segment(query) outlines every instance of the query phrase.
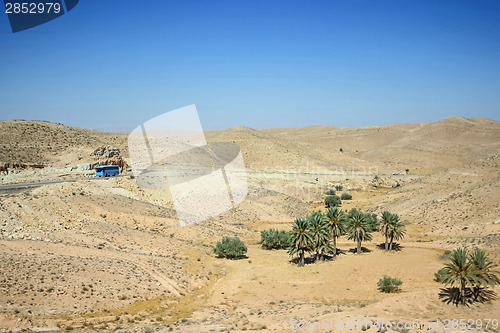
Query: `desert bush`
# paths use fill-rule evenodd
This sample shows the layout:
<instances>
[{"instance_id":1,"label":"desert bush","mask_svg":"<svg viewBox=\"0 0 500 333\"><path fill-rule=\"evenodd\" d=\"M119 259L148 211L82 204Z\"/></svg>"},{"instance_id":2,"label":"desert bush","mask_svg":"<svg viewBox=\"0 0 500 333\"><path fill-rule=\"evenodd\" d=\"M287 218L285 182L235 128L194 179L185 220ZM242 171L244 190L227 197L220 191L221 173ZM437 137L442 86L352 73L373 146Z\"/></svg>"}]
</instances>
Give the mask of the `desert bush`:
<instances>
[{"instance_id":1,"label":"desert bush","mask_svg":"<svg viewBox=\"0 0 500 333\"><path fill-rule=\"evenodd\" d=\"M326 208L335 207L339 207L341 204L341 199L339 196L335 195L327 195L325 199L325 206Z\"/></svg>"},{"instance_id":2,"label":"desert bush","mask_svg":"<svg viewBox=\"0 0 500 333\"><path fill-rule=\"evenodd\" d=\"M452 253L453 252L449 250L445 250L443 253L442 257L441 255L440 258L442 260L449 260L451 257Z\"/></svg>"},{"instance_id":3,"label":"desert bush","mask_svg":"<svg viewBox=\"0 0 500 333\"><path fill-rule=\"evenodd\" d=\"M399 291L399 287L402 285L402 281L396 278L394 278L384 275L383 278L378 281L377 286L378 284L378 289L386 293L391 293Z\"/></svg>"},{"instance_id":4,"label":"desert bush","mask_svg":"<svg viewBox=\"0 0 500 333\"><path fill-rule=\"evenodd\" d=\"M335 189L331 189L327 191L326 194L329 195L336 195L336 191Z\"/></svg>"},{"instance_id":5,"label":"desert bush","mask_svg":"<svg viewBox=\"0 0 500 333\"><path fill-rule=\"evenodd\" d=\"M336 185L335 188L337 191L342 191L343 189L343 185L339 184L341 185Z\"/></svg>"},{"instance_id":6,"label":"desert bush","mask_svg":"<svg viewBox=\"0 0 500 333\"><path fill-rule=\"evenodd\" d=\"M375 213L367 213L365 214L370 227L370 232L374 232L379 230L380 226L380 221Z\"/></svg>"},{"instance_id":7,"label":"desert bush","mask_svg":"<svg viewBox=\"0 0 500 333\"><path fill-rule=\"evenodd\" d=\"M231 259L235 259L244 257L247 252L247 248L243 242L237 237L223 237L221 241L217 242L216 246L214 248L214 253L219 257L223 257Z\"/></svg>"},{"instance_id":8,"label":"desert bush","mask_svg":"<svg viewBox=\"0 0 500 333\"><path fill-rule=\"evenodd\" d=\"M435 278L434 279L436 282L443 283L445 278L446 272L447 271L443 268L441 269L440 269L434 274Z\"/></svg>"},{"instance_id":9,"label":"desert bush","mask_svg":"<svg viewBox=\"0 0 500 333\"><path fill-rule=\"evenodd\" d=\"M270 229L261 231L261 239L260 243L263 249L269 250L276 249L287 249L290 245L290 236L289 232L282 230Z\"/></svg>"},{"instance_id":10,"label":"desert bush","mask_svg":"<svg viewBox=\"0 0 500 333\"><path fill-rule=\"evenodd\" d=\"M341 198L341 200L352 200L352 195L349 193L344 193L346 192L342 193Z\"/></svg>"}]
</instances>

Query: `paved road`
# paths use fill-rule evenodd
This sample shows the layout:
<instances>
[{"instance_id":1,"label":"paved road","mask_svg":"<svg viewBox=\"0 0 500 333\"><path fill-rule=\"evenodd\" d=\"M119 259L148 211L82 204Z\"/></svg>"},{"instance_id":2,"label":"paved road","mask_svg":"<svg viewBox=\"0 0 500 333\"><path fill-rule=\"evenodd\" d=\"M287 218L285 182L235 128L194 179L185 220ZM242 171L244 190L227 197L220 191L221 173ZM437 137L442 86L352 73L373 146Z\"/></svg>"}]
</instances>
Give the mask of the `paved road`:
<instances>
[{"instance_id":1,"label":"paved road","mask_svg":"<svg viewBox=\"0 0 500 333\"><path fill-rule=\"evenodd\" d=\"M49 184L52 184L68 182L73 182L84 179L87 180L105 180L110 178L104 177L80 177L82 178L66 179L50 181L36 182L28 183L24 183L8 184L0 185L0 191L3 190L19 189L24 188L36 187ZM120 174L122 175L114 176L115 177L121 177L130 176L130 174Z\"/></svg>"},{"instance_id":2,"label":"paved road","mask_svg":"<svg viewBox=\"0 0 500 333\"><path fill-rule=\"evenodd\" d=\"M374 177L372 174L340 174L318 173L301 173L291 172L269 171L264 171L246 170L246 173L250 174L265 175L279 175L287 177L308 176L320 176L339 177L362 178L368 178L370 179ZM36 187L44 185L68 182L73 182L84 179L89 180L104 180L109 178L103 177L80 177L80 178L49 181L40 182L24 183L10 184L0 185L0 191L3 190L20 189L25 188ZM379 175L382 177L386 177L394 179L421 178L425 177L425 175L415 174L400 174L398 175ZM129 176L132 174L121 174L114 177L122 177ZM148 173L154 174L155 170Z\"/></svg>"}]
</instances>

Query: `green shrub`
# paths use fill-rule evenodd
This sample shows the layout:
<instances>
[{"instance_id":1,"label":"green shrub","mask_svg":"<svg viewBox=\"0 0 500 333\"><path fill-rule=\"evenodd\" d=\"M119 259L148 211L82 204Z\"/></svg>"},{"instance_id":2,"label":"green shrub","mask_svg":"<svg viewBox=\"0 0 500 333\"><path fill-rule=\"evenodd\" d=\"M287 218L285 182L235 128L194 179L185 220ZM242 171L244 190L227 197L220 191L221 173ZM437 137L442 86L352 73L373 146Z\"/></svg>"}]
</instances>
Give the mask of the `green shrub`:
<instances>
[{"instance_id":1,"label":"green shrub","mask_svg":"<svg viewBox=\"0 0 500 333\"><path fill-rule=\"evenodd\" d=\"M444 278L446 273L446 269L442 268L443 269L439 269L434 275L435 278L433 279L437 282L442 283L444 282Z\"/></svg>"},{"instance_id":2,"label":"green shrub","mask_svg":"<svg viewBox=\"0 0 500 333\"><path fill-rule=\"evenodd\" d=\"M375 213L365 213L367 221L370 226L370 230L371 232L378 231L380 226L380 221Z\"/></svg>"},{"instance_id":3,"label":"green shrub","mask_svg":"<svg viewBox=\"0 0 500 333\"><path fill-rule=\"evenodd\" d=\"M247 248L243 242L237 237L223 237L223 239L217 243L214 249L214 253L219 257L223 257L231 259L235 259L244 257L247 252Z\"/></svg>"},{"instance_id":4,"label":"green shrub","mask_svg":"<svg viewBox=\"0 0 500 333\"><path fill-rule=\"evenodd\" d=\"M357 212L358 212L358 209L353 207L354 208L351 208L348 212L348 217L354 216L353 215ZM359 210L360 213L362 211L360 210ZM346 210L345 210L346 212L348 211Z\"/></svg>"},{"instance_id":5,"label":"green shrub","mask_svg":"<svg viewBox=\"0 0 500 333\"><path fill-rule=\"evenodd\" d=\"M325 199L325 206L326 208L335 207L339 207L341 204L341 200L339 196L335 195L327 195Z\"/></svg>"},{"instance_id":6,"label":"green shrub","mask_svg":"<svg viewBox=\"0 0 500 333\"><path fill-rule=\"evenodd\" d=\"M452 253L453 252L449 250L445 250L443 253L442 257L441 255L440 258L442 260L449 260L451 257Z\"/></svg>"},{"instance_id":7,"label":"green shrub","mask_svg":"<svg viewBox=\"0 0 500 333\"><path fill-rule=\"evenodd\" d=\"M399 291L399 287L402 285L402 281L396 278L394 278L384 275L383 278L378 281L377 286L378 284L378 289L386 293L391 293Z\"/></svg>"},{"instance_id":8,"label":"green shrub","mask_svg":"<svg viewBox=\"0 0 500 333\"><path fill-rule=\"evenodd\" d=\"M278 249L287 249L290 245L290 233L283 230L270 229L261 231L261 239L260 244L262 244L262 248L267 250Z\"/></svg>"},{"instance_id":9,"label":"green shrub","mask_svg":"<svg viewBox=\"0 0 500 333\"><path fill-rule=\"evenodd\" d=\"M335 188L337 191L342 191L343 189L343 185L336 185Z\"/></svg>"},{"instance_id":10,"label":"green shrub","mask_svg":"<svg viewBox=\"0 0 500 333\"><path fill-rule=\"evenodd\" d=\"M342 193L341 198L341 200L352 200L352 195L349 193L344 193L346 192Z\"/></svg>"},{"instance_id":11,"label":"green shrub","mask_svg":"<svg viewBox=\"0 0 500 333\"><path fill-rule=\"evenodd\" d=\"M336 191L335 189L331 189L327 191L326 194L329 195L336 195Z\"/></svg>"}]
</instances>

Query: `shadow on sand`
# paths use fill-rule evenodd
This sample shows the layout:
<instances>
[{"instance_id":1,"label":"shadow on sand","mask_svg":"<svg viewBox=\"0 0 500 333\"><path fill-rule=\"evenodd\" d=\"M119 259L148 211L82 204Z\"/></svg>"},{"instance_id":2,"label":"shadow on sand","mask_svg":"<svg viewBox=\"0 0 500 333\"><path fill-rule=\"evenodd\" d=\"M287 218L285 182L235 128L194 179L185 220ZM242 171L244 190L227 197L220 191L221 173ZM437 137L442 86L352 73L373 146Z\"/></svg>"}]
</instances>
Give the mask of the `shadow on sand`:
<instances>
[{"instance_id":1,"label":"shadow on sand","mask_svg":"<svg viewBox=\"0 0 500 333\"><path fill-rule=\"evenodd\" d=\"M334 260L336 256L331 252L323 254L323 259L325 260L316 260L316 259L315 255L311 255L307 257L305 257L304 261L305 265L306 265L318 262L327 261L332 261ZM298 265L299 261L299 257L294 257L288 262ZM344 254L345 255L348 251L337 248L336 255ZM365 249L368 251L370 251L365 248L362 248L362 250Z\"/></svg>"},{"instance_id":2,"label":"shadow on sand","mask_svg":"<svg viewBox=\"0 0 500 333\"><path fill-rule=\"evenodd\" d=\"M449 304L451 303L457 306L462 304L463 305L469 306L475 303L488 303L497 298L496 294L493 290L489 290L482 288L465 288L465 295L462 299L460 289L456 287L450 287L448 288L441 288L440 290L439 297L444 303Z\"/></svg>"},{"instance_id":3,"label":"shadow on sand","mask_svg":"<svg viewBox=\"0 0 500 333\"><path fill-rule=\"evenodd\" d=\"M398 252L402 250L404 247L400 245L402 244L397 243L393 243L392 246L392 251L396 251ZM381 244L377 244L376 247L381 250L385 250L385 243L379 243Z\"/></svg>"},{"instance_id":4,"label":"shadow on sand","mask_svg":"<svg viewBox=\"0 0 500 333\"><path fill-rule=\"evenodd\" d=\"M373 251L365 247L361 247L361 252L364 253L369 253ZM357 248L350 248L348 251L348 252L353 253L357 253Z\"/></svg>"}]
</instances>

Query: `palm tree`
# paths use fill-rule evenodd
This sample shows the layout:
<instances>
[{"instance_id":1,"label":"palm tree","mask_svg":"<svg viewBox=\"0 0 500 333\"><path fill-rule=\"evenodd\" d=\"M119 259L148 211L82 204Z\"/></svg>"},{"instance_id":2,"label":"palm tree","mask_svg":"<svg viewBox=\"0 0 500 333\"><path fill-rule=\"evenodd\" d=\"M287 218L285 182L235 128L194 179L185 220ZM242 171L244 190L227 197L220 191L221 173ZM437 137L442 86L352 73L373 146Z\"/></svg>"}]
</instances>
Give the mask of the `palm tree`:
<instances>
[{"instance_id":1,"label":"palm tree","mask_svg":"<svg viewBox=\"0 0 500 333\"><path fill-rule=\"evenodd\" d=\"M372 241L371 226L366 217L361 211L356 210L349 214L347 221L346 228L347 234L349 240L353 240L357 242L357 254L361 254L361 245L363 241Z\"/></svg>"},{"instance_id":2,"label":"palm tree","mask_svg":"<svg viewBox=\"0 0 500 333\"><path fill-rule=\"evenodd\" d=\"M337 239L345 233L345 228L344 224L346 219L346 214L342 210L337 207L330 207L326 213L326 217L328 218L330 235L333 240L333 252L336 256L337 248Z\"/></svg>"},{"instance_id":3,"label":"palm tree","mask_svg":"<svg viewBox=\"0 0 500 333\"><path fill-rule=\"evenodd\" d=\"M398 241L404 238L405 232L405 227L404 225L401 221L400 223L400 219L399 215L395 214L390 214L392 215L391 220L390 234L389 251L392 251L393 244L394 240Z\"/></svg>"},{"instance_id":4,"label":"palm tree","mask_svg":"<svg viewBox=\"0 0 500 333\"><path fill-rule=\"evenodd\" d=\"M466 288L468 284L474 284L476 278L474 275L474 268L472 264L467 257L467 252L465 248L457 248L452 254L450 258L450 262L446 264L442 271L442 282L446 285L459 285L460 293L460 299L462 304L465 304L466 298Z\"/></svg>"},{"instance_id":5,"label":"palm tree","mask_svg":"<svg viewBox=\"0 0 500 333\"><path fill-rule=\"evenodd\" d=\"M308 220L311 231L311 236L312 240L313 248L316 252L315 260L323 260L323 256L324 252L330 250L329 237L329 226L327 217L322 213L318 211L309 216Z\"/></svg>"},{"instance_id":6,"label":"palm tree","mask_svg":"<svg viewBox=\"0 0 500 333\"><path fill-rule=\"evenodd\" d=\"M299 265L300 267L304 266L304 255L305 251L310 251L312 243L311 231L307 220L302 218L297 218L294 223L292 231L290 235L290 246L288 250L288 254L293 255L299 252Z\"/></svg>"},{"instance_id":7,"label":"palm tree","mask_svg":"<svg viewBox=\"0 0 500 333\"><path fill-rule=\"evenodd\" d=\"M474 296L477 301L478 297L482 286L486 287L490 286L493 287L496 285L500 284L500 280L497 274L500 274L500 272L494 270L497 265L491 262L484 251L476 248L473 253L469 254L469 261L472 266L472 274L474 281Z\"/></svg>"},{"instance_id":8,"label":"palm tree","mask_svg":"<svg viewBox=\"0 0 500 333\"><path fill-rule=\"evenodd\" d=\"M390 233L391 225L392 214L388 211L384 211L382 214L381 219L380 231L385 237L385 247L384 247L386 251L388 250L389 238Z\"/></svg>"}]
</instances>

